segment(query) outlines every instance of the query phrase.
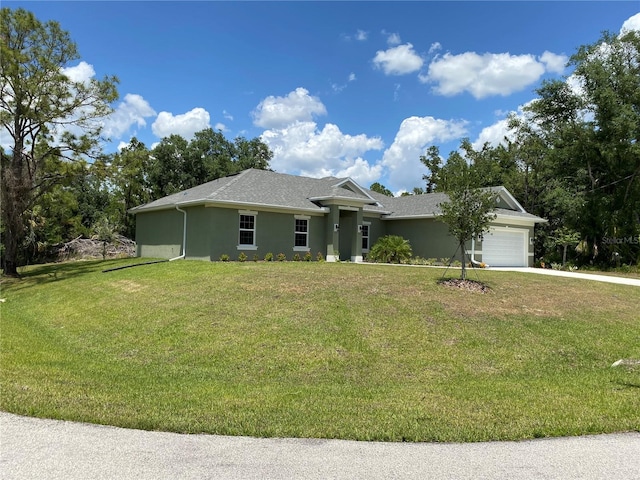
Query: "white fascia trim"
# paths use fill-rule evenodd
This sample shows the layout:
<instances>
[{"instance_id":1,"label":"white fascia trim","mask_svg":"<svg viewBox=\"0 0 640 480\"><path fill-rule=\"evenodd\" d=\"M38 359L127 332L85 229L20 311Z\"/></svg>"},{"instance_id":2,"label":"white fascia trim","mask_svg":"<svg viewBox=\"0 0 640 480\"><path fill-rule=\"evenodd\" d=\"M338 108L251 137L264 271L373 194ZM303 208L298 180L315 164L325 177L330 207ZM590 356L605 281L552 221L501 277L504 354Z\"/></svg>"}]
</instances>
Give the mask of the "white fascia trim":
<instances>
[{"instance_id":1,"label":"white fascia trim","mask_svg":"<svg viewBox=\"0 0 640 480\"><path fill-rule=\"evenodd\" d=\"M497 193L509 204L516 208L516 209L522 213L526 213L525 209L522 206L504 186L501 186L496 188Z\"/></svg>"},{"instance_id":2,"label":"white fascia trim","mask_svg":"<svg viewBox=\"0 0 640 480\"><path fill-rule=\"evenodd\" d=\"M348 183L350 184L357 189L360 193L369 198L373 201L377 203L377 201L370 195L358 184L352 179L349 177L334 185L332 186L336 187L340 187Z\"/></svg>"},{"instance_id":3,"label":"white fascia trim","mask_svg":"<svg viewBox=\"0 0 640 480\"><path fill-rule=\"evenodd\" d=\"M318 216L323 216L330 211L327 207L309 208L301 208L249 202L223 201L217 200L215 201L200 202L207 208L217 207L224 208L255 208L261 211L280 213L303 213Z\"/></svg>"},{"instance_id":4,"label":"white fascia trim","mask_svg":"<svg viewBox=\"0 0 640 480\"><path fill-rule=\"evenodd\" d=\"M438 215L432 214L424 214L420 215L406 215L402 216L386 217L381 217L381 220L397 220L418 219L433 219L438 217Z\"/></svg>"},{"instance_id":5,"label":"white fascia trim","mask_svg":"<svg viewBox=\"0 0 640 480\"><path fill-rule=\"evenodd\" d=\"M137 207L133 207L133 208L128 210L128 213L134 214L158 211L165 210L175 210L177 203L173 203L171 204L146 208Z\"/></svg>"},{"instance_id":6,"label":"white fascia trim","mask_svg":"<svg viewBox=\"0 0 640 480\"><path fill-rule=\"evenodd\" d=\"M535 220L525 219L507 215L503 215L497 214L495 219L491 223L497 222L516 225L521 226L526 226L533 227L536 222Z\"/></svg>"}]
</instances>

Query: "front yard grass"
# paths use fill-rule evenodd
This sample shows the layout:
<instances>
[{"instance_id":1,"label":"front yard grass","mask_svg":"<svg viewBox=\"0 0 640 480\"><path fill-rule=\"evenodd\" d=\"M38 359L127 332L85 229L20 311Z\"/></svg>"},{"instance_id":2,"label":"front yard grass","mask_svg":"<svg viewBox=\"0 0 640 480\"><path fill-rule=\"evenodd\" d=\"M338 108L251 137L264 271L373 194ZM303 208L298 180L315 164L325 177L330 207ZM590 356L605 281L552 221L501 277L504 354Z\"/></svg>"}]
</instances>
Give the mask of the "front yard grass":
<instances>
[{"instance_id":1,"label":"front yard grass","mask_svg":"<svg viewBox=\"0 0 640 480\"><path fill-rule=\"evenodd\" d=\"M479 278L492 289L484 295L439 285L442 269L305 262L216 263L188 261L155 264L102 273L103 269L130 264L132 260L81 262L32 267L19 280L3 278L0 308L0 409L19 414L152 430L274 437L306 437L393 441L485 441L640 430L640 366L610 367L620 358L640 358L640 288L575 279L506 272L478 271Z\"/></svg>"}]
</instances>

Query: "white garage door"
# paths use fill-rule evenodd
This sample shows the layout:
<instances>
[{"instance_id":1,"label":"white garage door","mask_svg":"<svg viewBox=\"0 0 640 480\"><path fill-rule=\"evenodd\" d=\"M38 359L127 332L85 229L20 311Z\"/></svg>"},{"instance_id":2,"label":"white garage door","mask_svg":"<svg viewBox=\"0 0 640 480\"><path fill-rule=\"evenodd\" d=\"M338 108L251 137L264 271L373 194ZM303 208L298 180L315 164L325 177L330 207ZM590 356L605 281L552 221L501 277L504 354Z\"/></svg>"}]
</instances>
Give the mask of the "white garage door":
<instances>
[{"instance_id":1,"label":"white garage door","mask_svg":"<svg viewBox=\"0 0 640 480\"><path fill-rule=\"evenodd\" d=\"M482 261L490 266L527 266L527 251L526 236L527 232L522 230L502 229L493 229L484 236L482 247Z\"/></svg>"}]
</instances>

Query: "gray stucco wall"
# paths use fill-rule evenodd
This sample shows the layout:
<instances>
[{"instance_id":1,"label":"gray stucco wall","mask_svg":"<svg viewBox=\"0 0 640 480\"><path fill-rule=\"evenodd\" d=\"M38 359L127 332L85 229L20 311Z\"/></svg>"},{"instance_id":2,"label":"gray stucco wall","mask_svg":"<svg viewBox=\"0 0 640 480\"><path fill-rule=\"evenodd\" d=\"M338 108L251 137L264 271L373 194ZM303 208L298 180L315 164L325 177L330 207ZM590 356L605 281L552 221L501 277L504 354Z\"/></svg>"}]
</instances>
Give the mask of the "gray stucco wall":
<instances>
[{"instance_id":1,"label":"gray stucco wall","mask_svg":"<svg viewBox=\"0 0 640 480\"><path fill-rule=\"evenodd\" d=\"M160 211L141 213L136 215L136 232L137 256L143 257L162 258L174 258L181 254L183 219L183 214L175 210Z\"/></svg>"},{"instance_id":2,"label":"gray stucco wall","mask_svg":"<svg viewBox=\"0 0 640 480\"><path fill-rule=\"evenodd\" d=\"M296 252L304 256L304 251L294 251L295 215L291 213L279 213L251 210L257 212L255 228L255 241L257 249L238 249L239 237L239 208L209 208L202 206L184 208L187 213L187 241L186 258L217 261L224 253L232 260L236 260L242 251L251 261L255 253L260 260L269 252L275 256L283 252L290 261ZM150 257L171 258L180 255L183 224L183 214L175 210L153 212L144 212L136 214L136 240L138 244L138 256ZM317 253L326 254L325 231L325 217L309 216L309 249L314 259Z\"/></svg>"},{"instance_id":3,"label":"gray stucco wall","mask_svg":"<svg viewBox=\"0 0 640 480\"><path fill-rule=\"evenodd\" d=\"M424 258L449 259L456 251L457 244L455 239L448 234L448 227L444 223L434 219L413 219L409 220L388 220L384 222L386 229L386 234L391 235L398 235L410 241L414 256L418 256ZM459 258L460 252L457 252L456 258ZM470 244L466 248L470 248Z\"/></svg>"},{"instance_id":4,"label":"gray stucco wall","mask_svg":"<svg viewBox=\"0 0 640 480\"><path fill-rule=\"evenodd\" d=\"M224 253L232 260L236 260L241 252L245 253L250 261L255 254L261 260L269 252L275 256L283 252L290 261L297 252L302 257L305 251L294 251L295 214L291 213L281 213L251 210L256 212L256 249L238 249L239 225L239 208L215 208L198 206L187 208L187 258L217 261ZM400 235L410 241L414 256L425 258L447 259L456 253L456 241L449 234L447 225L435 219L384 220L365 216L361 221L369 223L370 247L383 235ZM183 230L183 213L173 210L137 213L136 218L137 255L144 257L173 258L181 254ZM339 235L334 235L331 216L309 216L309 250L315 260L318 251L327 256L327 246L336 238L341 258L346 261L354 254L353 242L357 235L358 218L356 212L342 211L337 215L340 225ZM533 238L534 227L511 225L509 228L528 229L529 238ZM476 242L475 251L482 251L482 242ZM529 241L528 252L533 254L533 244ZM494 226L506 226L505 222L494 222ZM528 255L529 266L533 264L533 255ZM481 261L481 255L476 254L476 259ZM471 250L471 241L465 247ZM461 258L458 251L455 258Z\"/></svg>"}]
</instances>

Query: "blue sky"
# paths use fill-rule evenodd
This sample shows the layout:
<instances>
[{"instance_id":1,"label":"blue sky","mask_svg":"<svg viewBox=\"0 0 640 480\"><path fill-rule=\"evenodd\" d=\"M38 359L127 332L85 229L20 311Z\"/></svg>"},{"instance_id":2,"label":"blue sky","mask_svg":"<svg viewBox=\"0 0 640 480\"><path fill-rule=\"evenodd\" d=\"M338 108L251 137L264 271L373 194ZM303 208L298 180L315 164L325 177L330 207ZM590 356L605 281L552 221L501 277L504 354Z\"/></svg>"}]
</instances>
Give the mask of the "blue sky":
<instances>
[{"instance_id":1,"label":"blue sky","mask_svg":"<svg viewBox=\"0 0 640 480\"><path fill-rule=\"evenodd\" d=\"M499 142L505 133L505 117L535 98L535 90L544 79L569 77L571 70L564 65L579 46L597 41L604 30L619 32L622 27L640 29L640 5L637 1L545 2L432 2L221 2L123 1L43 2L3 0L3 7L30 9L40 21L57 20L76 43L82 58L68 66L67 74L77 79L115 74L119 79L120 99L114 104L115 112L104 124L111 139L104 150L114 151L136 137L150 147L174 132L190 139L194 132L210 127L222 130L228 139L261 137L275 153L271 165L277 172L317 176L350 176L366 187L378 181L397 193L422 185L424 169L418 158L430 145L437 145L445 158L466 136L477 145Z\"/></svg>"}]
</instances>

